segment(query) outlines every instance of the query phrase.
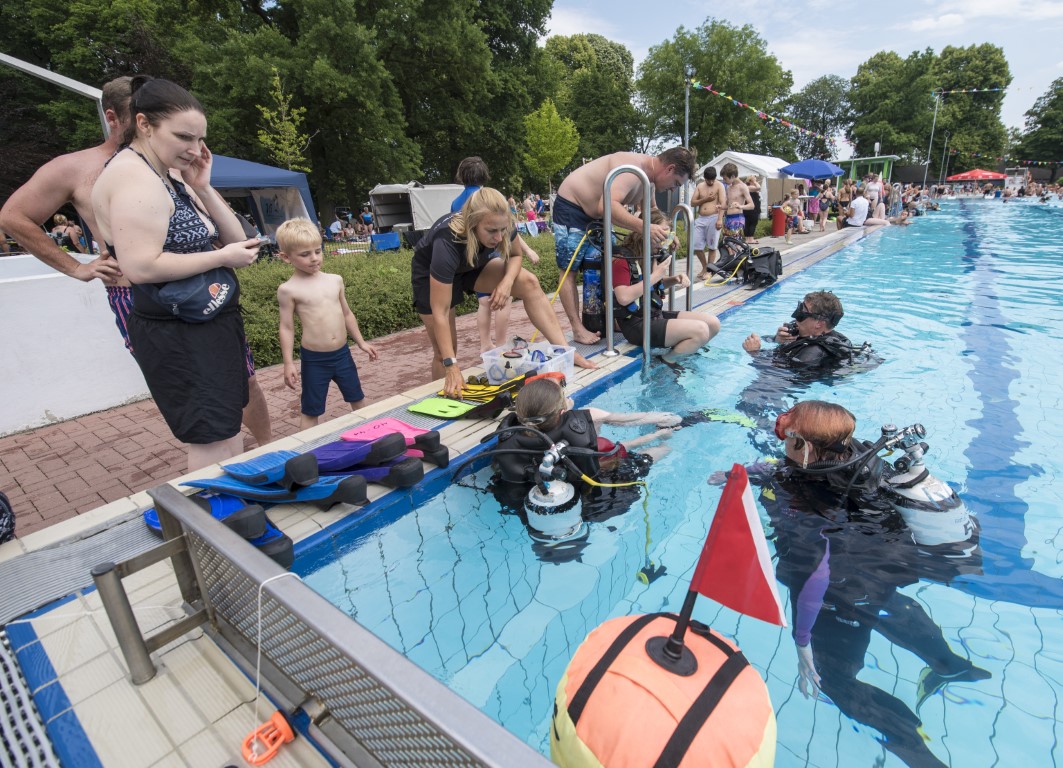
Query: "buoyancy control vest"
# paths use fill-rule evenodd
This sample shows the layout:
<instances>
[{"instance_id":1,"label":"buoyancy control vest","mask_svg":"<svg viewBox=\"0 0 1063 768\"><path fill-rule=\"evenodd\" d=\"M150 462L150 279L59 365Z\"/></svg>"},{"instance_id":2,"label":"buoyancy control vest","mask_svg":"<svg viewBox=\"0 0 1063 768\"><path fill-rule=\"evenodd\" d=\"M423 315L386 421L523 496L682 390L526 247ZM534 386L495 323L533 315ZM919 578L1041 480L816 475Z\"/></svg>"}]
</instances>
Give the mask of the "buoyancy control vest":
<instances>
[{"instance_id":1,"label":"buoyancy control vest","mask_svg":"<svg viewBox=\"0 0 1063 768\"><path fill-rule=\"evenodd\" d=\"M851 362L855 351L849 339L835 330L831 330L821 335L812 337L800 337L777 347L774 352L775 358L806 366L831 365Z\"/></svg>"},{"instance_id":2,"label":"buoyancy control vest","mask_svg":"<svg viewBox=\"0 0 1063 768\"><path fill-rule=\"evenodd\" d=\"M495 454L494 462L505 482L530 483L535 482L535 473L544 453L549 446L541 435L531 431L513 430L499 435L497 448L503 451L517 449L521 452ZM541 430L549 439L551 444L563 441L573 447L597 450L598 440L595 427L588 411L584 410L564 411L557 426L549 431ZM599 471L599 462L597 456L571 455L571 459L583 474L593 478ZM515 413L510 413L501 422L498 430L520 426ZM568 481L578 485L579 477L568 477Z\"/></svg>"}]
</instances>

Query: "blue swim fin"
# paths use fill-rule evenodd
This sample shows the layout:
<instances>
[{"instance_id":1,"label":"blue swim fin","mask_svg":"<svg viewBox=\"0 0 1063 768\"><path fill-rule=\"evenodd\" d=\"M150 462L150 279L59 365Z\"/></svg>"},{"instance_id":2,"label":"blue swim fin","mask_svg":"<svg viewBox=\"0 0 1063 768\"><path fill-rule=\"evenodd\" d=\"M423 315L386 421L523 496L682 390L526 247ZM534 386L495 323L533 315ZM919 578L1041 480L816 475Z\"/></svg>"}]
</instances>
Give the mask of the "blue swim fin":
<instances>
[{"instance_id":1,"label":"blue swim fin","mask_svg":"<svg viewBox=\"0 0 1063 768\"><path fill-rule=\"evenodd\" d=\"M266 531L266 520L263 508L256 504L249 505L242 499L230 495L209 493L188 497L194 502L243 538L252 539L264 535ZM151 531L161 537L162 530L157 511L154 507L143 512L143 519Z\"/></svg>"},{"instance_id":2,"label":"blue swim fin","mask_svg":"<svg viewBox=\"0 0 1063 768\"><path fill-rule=\"evenodd\" d=\"M278 529L266 517L266 526L263 535L250 541L250 543L285 569L289 571L294 561L294 544L292 539Z\"/></svg>"},{"instance_id":3,"label":"blue swim fin","mask_svg":"<svg viewBox=\"0 0 1063 768\"><path fill-rule=\"evenodd\" d=\"M362 477L368 482L378 483L392 488L409 488L424 479L424 468L420 458L402 457L382 465L371 467L356 467L340 471L322 473L326 475L356 475Z\"/></svg>"},{"instance_id":4,"label":"blue swim fin","mask_svg":"<svg viewBox=\"0 0 1063 768\"><path fill-rule=\"evenodd\" d=\"M233 495L241 499L274 503L308 502L323 509L327 509L338 502L361 506L367 503L366 482L364 478L357 476L335 477L322 478L310 486L289 490L276 486L259 486L251 485L227 476L221 476L214 478L205 478L184 482L183 485L200 488Z\"/></svg>"},{"instance_id":5,"label":"blue swim fin","mask_svg":"<svg viewBox=\"0 0 1063 768\"><path fill-rule=\"evenodd\" d=\"M319 476L317 458L311 454L301 454L288 450L282 450L265 454L239 463L222 465L222 469L232 477L252 485L276 484L290 490L298 486L307 486L316 482Z\"/></svg>"},{"instance_id":6,"label":"blue swim fin","mask_svg":"<svg viewBox=\"0 0 1063 768\"><path fill-rule=\"evenodd\" d=\"M361 441L353 441L341 440L323 445L310 450L307 455L314 456L321 474L334 474L357 466L378 465L391 461L402 456L406 450L406 441L402 434L391 432L371 440Z\"/></svg>"}]
</instances>

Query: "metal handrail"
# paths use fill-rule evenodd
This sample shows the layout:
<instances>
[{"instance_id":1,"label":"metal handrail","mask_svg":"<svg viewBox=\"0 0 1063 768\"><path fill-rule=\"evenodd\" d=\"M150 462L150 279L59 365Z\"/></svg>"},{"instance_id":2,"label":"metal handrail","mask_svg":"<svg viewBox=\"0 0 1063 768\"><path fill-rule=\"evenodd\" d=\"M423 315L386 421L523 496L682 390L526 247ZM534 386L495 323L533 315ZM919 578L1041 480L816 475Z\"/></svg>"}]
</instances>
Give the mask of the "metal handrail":
<instances>
[{"instance_id":1,"label":"metal handrail","mask_svg":"<svg viewBox=\"0 0 1063 768\"><path fill-rule=\"evenodd\" d=\"M684 214L686 221L687 247L687 268L689 284L686 295L686 311L693 311L694 259L693 228L694 216L692 207L684 203L680 203L674 208L671 227L675 233L680 214ZM668 302L669 311L675 311L674 300L675 293L674 284L669 287ZM673 259L670 269L670 277L675 275L675 260Z\"/></svg>"},{"instance_id":2,"label":"metal handrail","mask_svg":"<svg viewBox=\"0 0 1063 768\"><path fill-rule=\"evenodd\" d=\"M614 297L612 287L612 231L611 186L616 177L624 173L633 173L641 180L643 189L643 262L644 288L643 309L644 313L643 338L644 364L650 360L650 325L648 313L651 307L651 287L645 276L649 275L651 270L651 223L649 213L652 208L652 186L645 171L637 166L628 164L617 167L608 174L604 182L603 207L604 248L603 255L603 284L602 288L605 300L605 315L606 349L603 354L610 356L618 355L614 348L613 327Z\"/></svg>"}]
</instances>

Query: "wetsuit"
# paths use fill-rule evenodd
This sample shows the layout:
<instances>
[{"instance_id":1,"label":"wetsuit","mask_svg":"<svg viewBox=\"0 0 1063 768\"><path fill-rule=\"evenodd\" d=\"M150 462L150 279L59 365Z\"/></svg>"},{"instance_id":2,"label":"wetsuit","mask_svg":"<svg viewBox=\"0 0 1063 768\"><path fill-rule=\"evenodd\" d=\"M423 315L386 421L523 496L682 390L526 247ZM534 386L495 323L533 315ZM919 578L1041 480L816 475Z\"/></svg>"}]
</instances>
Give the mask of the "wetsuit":
<instances>
[{"instance_id":1,"label":"wetsuit","mask_svg":"<svg viewBox=\"0 0 1063 768\"><path fill-rule=\"evenodd\" d=\"M773 352L774 359L787 365L808 367L840 365L852 361L854 351L848 338L833 329L819 336L811 337L801 337L779 345Z\"/></svg>"},{"instance_id":2,"label":"wetsuit","mask_svg":"<svg viewBox=\"0 0 1063 768\"><path fill-rule=\"evenodd\" d=\"M885 746L911 766L943 766L928 748L918 730L920 719L904 702L884 690L858 680L873 631L919 657L936 674L953 678L982 679L988 675L951 650L941 631L918 602L897 589L911 585L935 569L934 558L915 544L911 533L876 482L870 482L871 489L841 494L848 477L840 477L833 483L823 477L809 476L788 462L783 466L757 465L749 469L751 482L762 487L761 503L770 517L778 560L776 578L789 588L794 638L799 647L810 645L823 692L848 716L881 732Z\"/></svg>"}]
</instances>

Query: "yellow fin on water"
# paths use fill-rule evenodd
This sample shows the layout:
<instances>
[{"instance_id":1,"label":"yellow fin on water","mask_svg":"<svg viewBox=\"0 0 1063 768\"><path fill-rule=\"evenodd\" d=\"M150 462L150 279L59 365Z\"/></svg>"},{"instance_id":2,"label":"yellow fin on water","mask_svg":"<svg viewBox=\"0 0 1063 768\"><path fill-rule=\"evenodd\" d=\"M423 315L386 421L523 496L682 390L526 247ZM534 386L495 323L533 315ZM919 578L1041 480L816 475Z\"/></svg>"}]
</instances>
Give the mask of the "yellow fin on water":
<instances>
[{"instance_id":1,"label":"yellow fin on water","mask_svg":"<svg viewBox=\"0 0 1063 768\"><path fill-rule=\"evenodd\" d=\"M703 411L710 421L735 424L750 428L756 427L756 422L751 418L742 414L722 409L710 408Z\"/></svg>"}]
</instances>

